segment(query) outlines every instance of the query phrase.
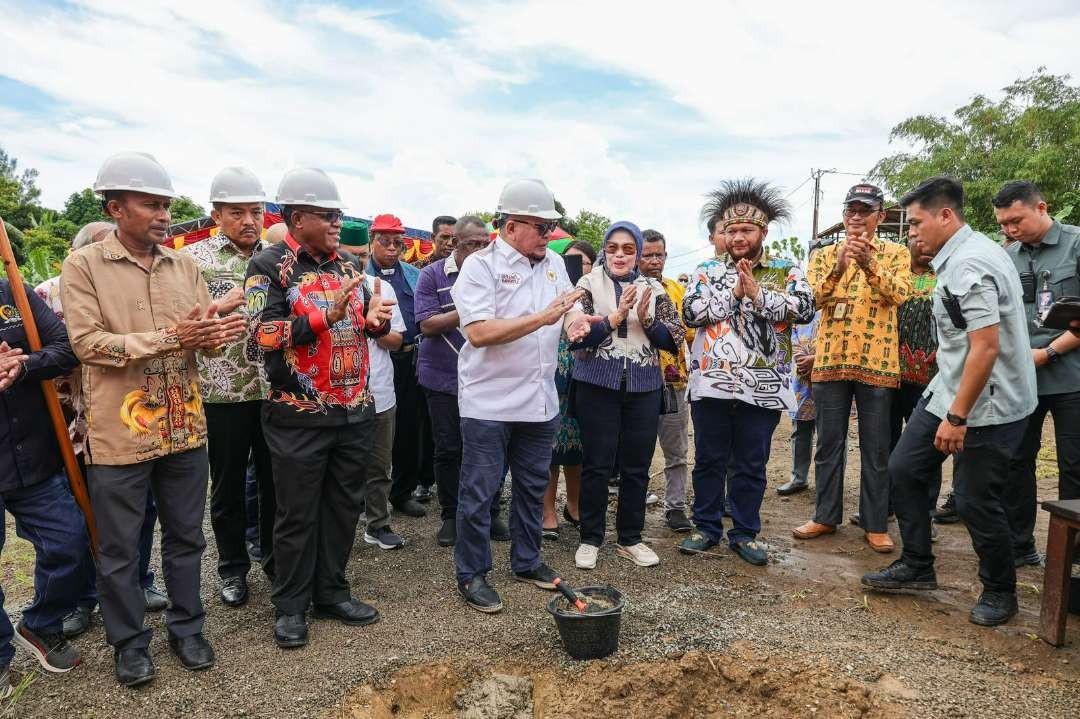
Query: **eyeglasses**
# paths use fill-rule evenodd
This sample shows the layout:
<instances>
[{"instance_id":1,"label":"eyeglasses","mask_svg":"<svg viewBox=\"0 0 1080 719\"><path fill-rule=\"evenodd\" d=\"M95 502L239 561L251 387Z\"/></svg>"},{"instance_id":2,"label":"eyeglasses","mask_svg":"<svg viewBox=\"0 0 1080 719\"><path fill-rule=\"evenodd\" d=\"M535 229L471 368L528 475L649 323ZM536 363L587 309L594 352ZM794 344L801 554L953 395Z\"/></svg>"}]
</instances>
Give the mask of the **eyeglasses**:
<instances>
[{"instance_id":1,"label":"eyeglasses","mask_svg":"<svg viewBox=\"0 0 1080 719\"><path fill-rule=\"evenodd\" d=\"M401 239L394 238L379 237L375 241L383 247L388 249L401 248L405 245Z\"/></svg>"},{"instance_id":2,"label":"eyeglasses","mask_svg":"<svg viewBox=\"0 0 1080 719\"><path fill-rule=\"evenodd\" d=\"M537 223L520 220L516 220L514 221L531 226L536 229L540 236L544 237L552 233L558 225L557 221L551 221L543 223Z\"/></svg>"},{"instance_id":3,"label":"eyeglasses","mask_svg":"<svg viewBox=\"0 0 1080 719\"><path fill-rule=\"evenodd\" d=\"M328 224L334 224L343 219L344 213L339 210L322 211L302 210L306 214L318 216L324 219Z\"/></svg>"},{"instance_id":4,"label":"eyeglasses","mask_svg":"<svg viewBox=\"0 0 1080 719\"><path fill-rule=\"evenodd\" d=\"M861 208L845 207L843 211L843 216L848 218L853 217L868 217L879 212L881 208L877 207L868 208L870 207Z\"/></svg>"}]
</instances>

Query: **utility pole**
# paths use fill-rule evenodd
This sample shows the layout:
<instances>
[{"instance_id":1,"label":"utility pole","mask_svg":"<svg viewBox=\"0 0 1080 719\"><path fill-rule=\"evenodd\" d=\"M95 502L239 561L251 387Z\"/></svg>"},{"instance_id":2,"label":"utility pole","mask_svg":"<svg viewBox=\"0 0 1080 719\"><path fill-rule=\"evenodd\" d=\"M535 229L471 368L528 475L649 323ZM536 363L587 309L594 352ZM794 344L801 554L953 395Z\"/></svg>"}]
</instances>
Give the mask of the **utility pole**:
<instances>
[{"instance_id":1,"label":"utility pole","mask_svg":"<svg viewBox=\"0 0 1080 719\"><path fill-rule=\"evenodd\" d=\"M835 168L827 170L821 169L816 170L812 169L811 174L814 180L813 215L811 245L817 241L819 223L820 183L821 177L825 174L836 172Z\"/></svg>"}]
</instances>

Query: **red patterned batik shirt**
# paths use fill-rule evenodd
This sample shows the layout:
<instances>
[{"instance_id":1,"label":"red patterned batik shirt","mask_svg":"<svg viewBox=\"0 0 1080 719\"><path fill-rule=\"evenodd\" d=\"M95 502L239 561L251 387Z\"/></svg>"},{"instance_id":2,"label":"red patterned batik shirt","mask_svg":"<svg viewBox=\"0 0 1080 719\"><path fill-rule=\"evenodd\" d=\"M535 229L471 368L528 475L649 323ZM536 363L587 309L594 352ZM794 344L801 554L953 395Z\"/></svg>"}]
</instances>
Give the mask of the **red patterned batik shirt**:
<instances>
[{"instance_id":1,"label":"red patterned batik shirt","mask_svg":"<svg viewBox=\"0 0 1080 719\"><path fill-rule=\"evenodd\" d=\"M270 384L268 413L274 423L285 425L320 426L337 425L358 421L371 412L373 399L368 387L369 356L366 338L380 336L389 330L389 322L373 333L365 331L365 310L370 296L362 282L354 291L346 317L332 326L327 325L326 314L338 297L341 286L349 277L363 277L363 269L355 257L345 252L336 252L320 261L306 251L288 234L284 241L257 254L249 263L245 289L252 338L264 352L266 373Z\"/></svg>"}]
</instances>

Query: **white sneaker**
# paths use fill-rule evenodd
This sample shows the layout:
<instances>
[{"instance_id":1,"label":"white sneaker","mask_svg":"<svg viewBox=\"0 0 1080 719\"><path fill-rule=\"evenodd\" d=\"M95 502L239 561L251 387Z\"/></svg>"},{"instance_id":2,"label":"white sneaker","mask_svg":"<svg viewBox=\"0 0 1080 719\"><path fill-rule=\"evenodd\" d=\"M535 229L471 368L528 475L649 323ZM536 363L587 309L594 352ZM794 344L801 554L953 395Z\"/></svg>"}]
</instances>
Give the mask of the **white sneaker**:
<instances>
[{"instance_id":1,"label":"white sneaker","mask_svg":"<svg viewBox=\"0 0 1080 719\"><path fill-rule=\"evenodd\" d=\"M596 567L599 550L599 548L589 544L581 543L577 549L575 555L575 564L577 568L590 570Z\"/></svg>"},{"instance_id":2,"label":"white sneaker","mask_svg":"<svg viewBox=\"0 0 1080 719\"><path fill-rule=\"evenodd\" d=\"M660 500L658 496L655 493L649 492L646 497L645 504L647 506L652 506L658 504Z\"/></svg>"},{"instance_id":3,"label":"white sneaker","mask_svg":"<svg viewBox=\"0 0 1080 719\"><path fill-rule=\"evenodd\" d=\"M647 567L658 565L660 561L659 558L653 550L644 543L639 543L628 547L617 544L616 551L617 554L633 562L638 566Z\"/></svg>"}]
</instances>

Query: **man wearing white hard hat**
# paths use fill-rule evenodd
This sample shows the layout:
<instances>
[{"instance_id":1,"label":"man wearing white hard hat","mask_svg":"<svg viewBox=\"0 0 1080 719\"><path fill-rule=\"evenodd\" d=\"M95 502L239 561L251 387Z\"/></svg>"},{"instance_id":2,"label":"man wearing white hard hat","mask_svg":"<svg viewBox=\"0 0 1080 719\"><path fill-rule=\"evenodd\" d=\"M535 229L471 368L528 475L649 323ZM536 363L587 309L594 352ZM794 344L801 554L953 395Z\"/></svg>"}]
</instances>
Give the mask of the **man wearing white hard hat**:
<instances>
[{"instance_id":1,"label":"man wearing white hard hat","mask_svg":"<svg viewBox=\"0 0 1080 719\"><path fill-rule=\"evenodd\" d=\"M364 498L365 473L373 434L375 409L369 382L368 338L378 338L389 332L393 302L382 298L378 279L371 293L363 284L365 267L351 254L339 249L344 207L333 180L319 169L305 168L290 171L282 178L277 195L288 230L284 241L259 253L249 264L245 288L251 327L262 350L271 393L263 408L263 431L272 456L277 503L273 548L275 575L272 598L277 614L273 639L281 648L301 647L308 643L307 608L313 604L314 616L357 626L378 621L378 610L353 598L345 572Z\"/></svg>"},{"instance_id":2,"label":"man wearing white hard hat","mask_svg":"<svg viewBox=\"0 0 1080 719\"><path fill-rule=\"evenodd\" d=\"M215 357L199 356L199 372L207 426L211 484L210 517L218 552L218 573L223 583L219 595L223 603L233 608L245 604L248 598L247 576L251 563L246 544L246 513L245 490L248 461L251 457L258 486L258 522L263 569L272 576L272 537L275 508L271 461L261 426L261 409L267 390L261 352L246 332ZM212 217L218 226L217 234L185 248L198 265L214 301L242 299L249 259L265 247L260 238L263 226L265 194L261 182L249 169L229 166L214 176L211 186ZM243 303L235 312L247 315Z\"/></svg>"},{"instance_id":3,"label":"man wearing white hard hat","mask_svg":"<svg viewBox=\"0 0 1080 719\"><path fill-rule=\"evenodd\" d=\"M88 488L98 528L97 584L107 640L115 649L117 680L129 687L152 680L155 670L148 650L152 631L144 625L145 602L138 578L139 536L144 517L147 493L153 490L162 529L161 551L166 587L172 603L165 618L171 648L186 669L204 669L214 664L214 651L202 634L205 614L200 596L202 555L206 545L202 529L208 474L205 422L195 352L216 352L243 333L243 317L229 314L237 304L214 303L195 263L188 255L163 245L170 222L169 205L177 196L166 171L153 157L140 153L122 153L106 159L93 186L117 229L103 240L68 255L62 267L61 296L72 346L83 365L82 388L89 423L84 453L88 469Z\"/></svg>"},{"instance_id":4,"label":"man wearing white hard hat","mask_svg":"<svg viewBox=\"0 0 1080 719\"><path fill-rule=\"evenodd\" d=\"M526 179L509 182L503 189L495 217L500 236L486 248L471 254L451 291L467 341L459 353L458 381L463 451L458 497L455 560L459 591L469 606L487 614L500 611L503 601L485 577L492 568L490 542L491 509L508 464L512 475L511 533L511 569L513 578L546 589L555 589L558 575L541 558L543 497L547 487L553 440L558 424L559 403L554 382L559 338L565 326L571 342L587 335L591 318L584 316L560 255L546 248L560 215L555 208L553 196L541 180Z\"/></svg>"}]
</instances>

